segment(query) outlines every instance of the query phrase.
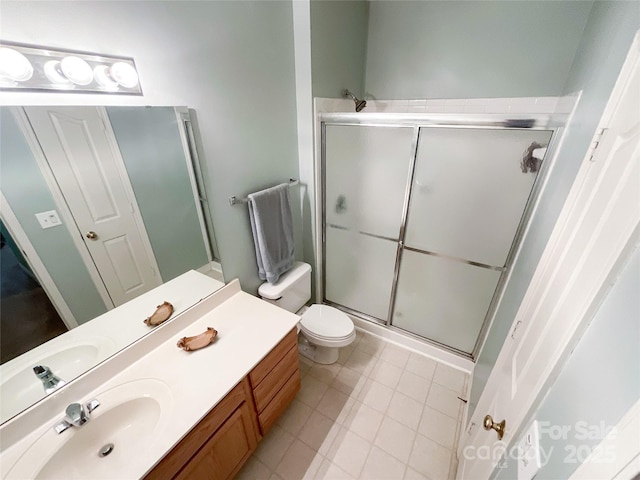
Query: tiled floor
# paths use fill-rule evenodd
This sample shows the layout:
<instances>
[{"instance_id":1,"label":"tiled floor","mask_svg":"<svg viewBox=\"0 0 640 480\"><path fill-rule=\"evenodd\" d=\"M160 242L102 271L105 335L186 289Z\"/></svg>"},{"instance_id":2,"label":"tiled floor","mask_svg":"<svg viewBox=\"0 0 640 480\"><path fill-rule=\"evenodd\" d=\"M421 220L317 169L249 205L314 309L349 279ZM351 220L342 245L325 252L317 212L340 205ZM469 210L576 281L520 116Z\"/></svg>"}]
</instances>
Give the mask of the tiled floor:
<instances>
[{"instance_id":1,"label":"tiled floor","mask_svg":"<svg viewBox=\"0 0 640 480\"><path fill-rule=\"evenodd\" d=\"M300 356L302 387L295 400L260 444L237 478L246 480L351 479L380 480L424 479L437 480L455 478L457 462L454 454L458 440L463 404L458 398L466 387L468 376L462 372L359 331L353 345L342 349L338 363L327 366L314 364Z\"/></svg>"}]
</instances>

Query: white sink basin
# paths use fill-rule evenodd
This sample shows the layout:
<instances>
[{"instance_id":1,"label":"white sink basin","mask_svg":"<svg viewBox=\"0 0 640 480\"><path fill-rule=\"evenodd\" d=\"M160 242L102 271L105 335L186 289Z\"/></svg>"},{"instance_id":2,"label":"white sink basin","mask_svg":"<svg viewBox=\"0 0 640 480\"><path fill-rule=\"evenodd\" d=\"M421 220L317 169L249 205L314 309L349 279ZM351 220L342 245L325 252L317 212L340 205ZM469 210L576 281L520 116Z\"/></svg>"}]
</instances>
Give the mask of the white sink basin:
<instances>
[{"instance_id":1,"label":"white sink basin","mask_svg":"<svg viewBox=\"0 0 640 480\"><path fill-rule=\"evenodd\" d=\"M7 420L46 396L42 383L33 372L34 365L43 365L49 367L54 374L66 382L70 381L113 354L115 350L115 344L110 338L98 336L91 336L55 344L45 344L3 365L0 369L0 399L0 423Z\"/></svg>"},{"instance_id":2,"label":"white sink basin","mask_svg":"<svg viewBox=\"0 0 640 480\"><path fill-rule=\"evenodd\" d=\"M121 478L124 466L129 473L137 471L136 466L146 450L151 447L168 423L173 403L169 387L161 381L152 379L143 379L125 383L94 396L101 404L91 415L90 421L80 427L71 427L59 434L53 431L53 424L18 460L7 474L7 479L82 479ZM112 445L111 452L105 456L98 454L108 445ZM92 397L83 399L84 404L89 401ZM65 415L61 411L60 420Z\"/></svg>"}]
</instances>

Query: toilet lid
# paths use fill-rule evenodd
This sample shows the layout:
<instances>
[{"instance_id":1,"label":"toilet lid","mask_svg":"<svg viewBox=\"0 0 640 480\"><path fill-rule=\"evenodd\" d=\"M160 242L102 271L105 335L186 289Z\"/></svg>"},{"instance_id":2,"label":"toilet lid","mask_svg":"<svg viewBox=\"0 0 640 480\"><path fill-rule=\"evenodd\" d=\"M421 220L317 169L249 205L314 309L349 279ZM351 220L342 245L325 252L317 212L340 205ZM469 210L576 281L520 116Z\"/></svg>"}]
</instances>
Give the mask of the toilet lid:
<instances>
[{"instance_id":1,"label":"toilet lid","mask_svg":"<svg viewBox=\"0 0 640 480\"><path fill-rule=\"evenodd\" d=\"M349 336L354 331L354 325L350 318L344 313L333 307L314 304L303 314L300 323L303 329L320 337L329 338L341 338Z\"/></svg>"}]
</instances>

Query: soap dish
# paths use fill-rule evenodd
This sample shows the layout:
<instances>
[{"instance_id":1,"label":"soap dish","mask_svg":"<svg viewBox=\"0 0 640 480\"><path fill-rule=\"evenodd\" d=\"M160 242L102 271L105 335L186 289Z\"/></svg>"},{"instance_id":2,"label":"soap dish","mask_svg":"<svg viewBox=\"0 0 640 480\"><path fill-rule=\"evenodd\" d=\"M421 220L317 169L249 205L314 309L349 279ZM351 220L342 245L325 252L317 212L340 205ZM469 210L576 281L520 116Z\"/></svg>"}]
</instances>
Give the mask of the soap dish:
<instances>
[{"instance_id":1,"label":"soap dish","mask_svg":"<svg viewBox=\"0 0 640 480\"><path fill-rule=\"evenodd\" d=\"M172 304L166 301L159 305L158 305L156 310L151 316L144 320L144 323L150 326L156 326L162 323L172 316L174 309Z\"/></svg>"},{"instance_id":2,"label":"soap dish","mask_svg":"<svg viewBox=\"0 0 640 480\"><path fill-rule=\"evenodd\" d=\"M186 351L191 351L203 348L207 346L212 343L218 333L214 328L208 327L206 331L198 335L190 337L183 337L177 342L177 346L182 349Z\"/></svg>"}]
</instances>

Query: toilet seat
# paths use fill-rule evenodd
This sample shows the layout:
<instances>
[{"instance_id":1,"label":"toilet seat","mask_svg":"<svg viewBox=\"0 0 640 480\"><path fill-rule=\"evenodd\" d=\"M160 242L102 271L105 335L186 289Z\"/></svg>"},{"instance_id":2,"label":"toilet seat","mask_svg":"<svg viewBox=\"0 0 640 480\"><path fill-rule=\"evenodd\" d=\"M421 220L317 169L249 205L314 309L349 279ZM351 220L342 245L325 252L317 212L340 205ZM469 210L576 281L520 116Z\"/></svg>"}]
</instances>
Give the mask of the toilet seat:
<instances>
[{"instance_id":1,"label":"toilet seat","mask_svg":"<svg viewBox=\"0 0 640 480\"><path fill-rule=\"evenodd\" d=\"M349 345L355 337L355 327L351 319L344 313L333 307L323 305L313 304L302 316L299 324L302 332L309 340L318 345L329 347L340 347Z\"/></svg>"}]
</instances>

